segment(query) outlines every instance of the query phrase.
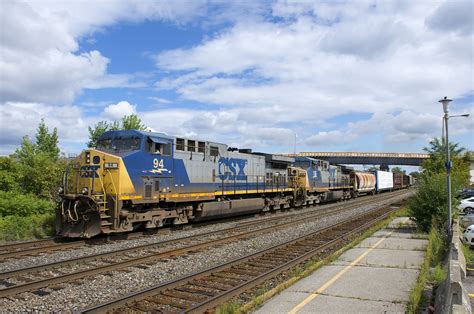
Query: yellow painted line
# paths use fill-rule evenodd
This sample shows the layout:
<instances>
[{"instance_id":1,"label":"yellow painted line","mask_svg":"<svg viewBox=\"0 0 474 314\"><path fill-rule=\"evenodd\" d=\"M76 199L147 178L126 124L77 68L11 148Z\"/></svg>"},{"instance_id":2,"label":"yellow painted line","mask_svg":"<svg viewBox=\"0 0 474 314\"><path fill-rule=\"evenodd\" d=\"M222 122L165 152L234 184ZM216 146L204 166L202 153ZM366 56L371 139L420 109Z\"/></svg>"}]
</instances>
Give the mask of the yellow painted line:
<instances>
[{"instance_id":1,"label":"yellow painted line","mask_svg":"<svg viewBox=\"0 0 474 314\"><path fill-rule=\"evenodd\" d=\"M314 291L306 298L291 310L288 314L295 314L299 311L306 305L332 285L336 281L341 277L349 270L358 263L372 251L376 248L391 235L395 231L391 231L369 248L362 254L338 273L324 284L318 289Z\"/></svg>"}]
</instances>

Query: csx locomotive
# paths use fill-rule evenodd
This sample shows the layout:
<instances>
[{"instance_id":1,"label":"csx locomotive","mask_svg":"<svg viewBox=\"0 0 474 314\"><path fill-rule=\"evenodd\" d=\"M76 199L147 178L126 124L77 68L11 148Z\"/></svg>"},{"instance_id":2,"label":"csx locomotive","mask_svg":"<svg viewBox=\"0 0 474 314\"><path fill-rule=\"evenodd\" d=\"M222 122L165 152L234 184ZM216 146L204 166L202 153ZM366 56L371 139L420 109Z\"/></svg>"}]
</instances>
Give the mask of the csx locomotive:
<instances>
[{"instance_id":1,"label":"csx locomotive","mask_svg":"<svg viewBox=\"0 0 474 314\"><path fill-rule=\"evenodd\" d=\"M65 173L60 194L61 200L57 210L57 233L66 237L92 237L99 234L127 232L141 227L155 228L167 225L176 225L228 216L247 214L299 206L337 199L348 199L360 193L367 193L374 189L368 174L358 173L320 160L254 152L248 149L235 149L219 143L168 136L164 134L131 130L107 131L99 138L96 149L87 149L73 160Z\"/></svg>"}]
</instances>

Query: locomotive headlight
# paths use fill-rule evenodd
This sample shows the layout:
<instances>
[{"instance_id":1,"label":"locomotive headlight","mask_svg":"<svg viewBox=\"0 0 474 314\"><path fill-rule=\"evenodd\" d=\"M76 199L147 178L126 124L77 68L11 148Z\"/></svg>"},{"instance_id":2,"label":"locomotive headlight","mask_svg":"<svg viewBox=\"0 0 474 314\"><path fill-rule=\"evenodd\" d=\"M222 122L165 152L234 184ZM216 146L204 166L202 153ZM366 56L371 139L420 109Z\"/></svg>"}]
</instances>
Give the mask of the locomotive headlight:
<instances>
[{"instance_id":1,"label":"locomotive headlight","mask_svg":"<svg viewBox=\"0 0 474 314\"><path fill-rule=\"evenodd\" d=\"M90 152L86 152L85 155L85 160L86 164L90 164Z\"/></svg>"},{"instance_id":2,"label":"locomotive headlight","mask_svg":"<svg viewBox=\"0 0 474 314\"><path fill-rule=\"evenodd\" d=\"M109 169L117 169L118 167L118 163L105 163L104 168Z\"/></svg>"},{"instance_id":3,"label":"locomotive headlight","mask_svg":"<svg viewBox=\"0 0 474 314\"><path fill-rule=\"evenodd\" d=\"M88 188L86 187L84 187L81 192L82 192L83 195L87 195L88 193Z\"/></svg>"}]
</instances>

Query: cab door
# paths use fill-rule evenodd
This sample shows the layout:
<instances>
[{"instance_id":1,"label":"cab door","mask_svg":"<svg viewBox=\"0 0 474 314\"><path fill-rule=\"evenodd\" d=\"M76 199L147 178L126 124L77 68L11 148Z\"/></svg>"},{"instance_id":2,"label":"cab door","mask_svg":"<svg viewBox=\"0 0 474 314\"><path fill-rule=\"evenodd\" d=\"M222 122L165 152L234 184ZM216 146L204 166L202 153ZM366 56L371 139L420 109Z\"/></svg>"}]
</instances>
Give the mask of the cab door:
<instances>
[{"instance_id":1,"label":"cab door","mask_svg":"<svg viewBox=\"0 0 474 314\"><path fill-rule=\"evenodd\" d=\"M152 190L153 198L159 198L159 195L166 194L173 190L174 163L173 160L173 140L159 137L149 136L148 139L148 144L152 168Z\"/></svg>"}]
</instances>

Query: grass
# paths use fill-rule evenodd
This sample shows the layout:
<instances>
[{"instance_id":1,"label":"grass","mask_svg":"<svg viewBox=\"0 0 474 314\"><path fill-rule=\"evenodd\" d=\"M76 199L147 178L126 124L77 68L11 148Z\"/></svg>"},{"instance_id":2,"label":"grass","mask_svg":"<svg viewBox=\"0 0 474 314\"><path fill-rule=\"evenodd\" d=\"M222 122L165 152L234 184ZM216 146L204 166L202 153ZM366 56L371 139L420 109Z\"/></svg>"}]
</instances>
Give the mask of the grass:
<instances>
[{"instance_id":1,"label":"grass","mask_svg":"<svg viewBox=\"0 0 474 314\"><path fill-rule=\"evenodd\" d=\"M474 252L470 247L469 245L463 243L461 247L463 253L466 259L466 263L468 264L472 264L474 261Z\"/></svg>"},{"instance_id":2,"label":"grass","mask_svg":"<svg viewBox=\"0 0 474 314\"><path fill-rule=\"evenodd\" d=\"M430 282L436 284L440 283L446 276L446 270L442 267L441 263L445 253L446 242L443 236L433 227L429 234L428 240L428 244L422 266L415 285L412 289L410 294L409 301L406 308L406 312L410 314L415 314L423 300L423 291L427 283ZM433 271L430 272L430 266L434 267Z\"/></svg>"},{"instance_id":3,"label":"grass","mask_svg":"<svg viewBox=\"0 0 474 314\"><path fill-rule=\"evenodd\" d=\"M224 314L233 313L246 313L258 307L275 295L289 287L298 281L306 277L321 267L331 263L337 259L341 254L357 245L363 240L382 228L387 226L390 221L397 217L404 216L400 214L400 212L405 213L405 208L403 208L392 214L385 220L372 227L361 235L342 248L322 260L311 260L307 262L302 266L298 266L292 270L291 277L286 281L267 291L266 289L260 289L263 291L258 291L251 301L245 304L241 304L234 302L228 302L221 305L216 309L216 313Z\"/></svg>"},{"instance_id":4,"label":"grass","mask_svg":"<svg viewBox=\"0 0 474 314\"><path fill-rule=\"evenodd\" d=\"M10 216L0 217L0 241L5 241L24 240L38 238L42 238L54 235L55 231L55 218L54 214L43 214L28 216Z\"/></svg>"},{"instance_id":5,"label":"grass","mask_svg":"<svg viewBox=\"0 0 474 314\"><path fill-rule=\"evenodd\" d=\"M439 264L438 264L430 271L427 277L427 280L436 284L437 285L441 283L444 279L446 279L447 274L447 270L443 265Z\"/></svg>"}]
</instances>

